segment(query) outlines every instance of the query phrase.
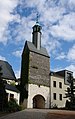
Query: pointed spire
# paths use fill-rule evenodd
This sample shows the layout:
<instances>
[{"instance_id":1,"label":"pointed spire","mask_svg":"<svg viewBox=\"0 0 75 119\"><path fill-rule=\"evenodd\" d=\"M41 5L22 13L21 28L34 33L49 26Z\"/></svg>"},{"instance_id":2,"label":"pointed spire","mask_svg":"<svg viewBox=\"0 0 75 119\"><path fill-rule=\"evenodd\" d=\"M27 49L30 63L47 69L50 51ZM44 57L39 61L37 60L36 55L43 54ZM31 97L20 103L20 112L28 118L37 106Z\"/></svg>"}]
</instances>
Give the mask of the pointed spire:
<instances>
[{"instance_id":1,"label":"pointed spire","mask_svg":"<svg viewBox=\"0 0 75 119\"><path fill-rule=\"evenodd\" d=\"M40 23L38 21L39 16L37 12L36 21L36 23Z\"/></svg>"},{"instance_id":2,"label":"pointed spire","mask_svg":"<svg viewBox=\"0 0 75 119\"><path fill-rule=\"evenodd\" d=\"M32 42L39 51L41 47L41 26L39 25L38 18L39 17L37 12L36 23L33 27L33 33L32 31L33 37L32 35L33 39L32 37Z\"/></svg>"},{"instance_id":3,"label":"pointed spire","mask_svg":"<svg viewBox=\"0 0 75 119\"><path fill-rule=\"evenodd\" d=\"M39 20L39 15L37 11L36 18L36 25L39 25L40 27Z\"/></svg>"}]
</instances>

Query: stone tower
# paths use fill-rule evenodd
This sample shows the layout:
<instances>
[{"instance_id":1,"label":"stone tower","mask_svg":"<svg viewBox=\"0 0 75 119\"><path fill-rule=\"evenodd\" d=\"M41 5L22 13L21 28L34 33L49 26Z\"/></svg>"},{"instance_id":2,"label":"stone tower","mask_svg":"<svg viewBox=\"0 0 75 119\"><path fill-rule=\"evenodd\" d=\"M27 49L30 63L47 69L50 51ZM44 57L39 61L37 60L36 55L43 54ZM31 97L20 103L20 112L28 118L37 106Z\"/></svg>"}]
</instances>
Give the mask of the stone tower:
<instances>
[{"instance_id":1,"label":"stone tower","mask_svg":"<svg viewBox=\"0 0 75 119\"><path fill-rule=\"evenodd\" d=\"M25 44L22 55L21 72L21 103L23 103L24 107L31 108L49 108L50 94L49 96L50 87L49 89L50 83L49 77L50 69L50 62L49 64L50 58L48 54L46 49L41 46L41 27L38 23L38 21L33 27L32 38L32 42L26 41Z\"/></svg>"}]
</instances>

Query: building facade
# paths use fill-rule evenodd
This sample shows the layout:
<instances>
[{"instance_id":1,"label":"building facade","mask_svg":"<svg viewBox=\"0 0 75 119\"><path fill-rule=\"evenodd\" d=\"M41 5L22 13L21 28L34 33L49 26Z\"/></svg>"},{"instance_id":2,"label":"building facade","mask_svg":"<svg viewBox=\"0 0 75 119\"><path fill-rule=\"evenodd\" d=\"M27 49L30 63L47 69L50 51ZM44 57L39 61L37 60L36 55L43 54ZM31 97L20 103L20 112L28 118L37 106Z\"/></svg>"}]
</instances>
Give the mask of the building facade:
<instances>
[{"instance_id":1,"label":"building facade","mask_svg":"<svg viewBox=\"0 0 75 119\"><path fill-rule=\"evenodd\" d=\"M64 98L66 97L65 92L66 94L67 89L69 86L69 84L65 83L66 81L65 82L66 78L65 80L65 75L61 75L59 74L60 70L59 72L51 72L50 75L50 96L51 108L55 107L56 105L58 108L65 107L66 103L66 100L70 100L68 98ZM64 72L66 72L66 70L61 71ZM68 70L67 72L69 72ZM71 71L70 73L72 73Z\"/></svg>"},{"instance_id":2,"label":"building facade","mask_svg":"<svg viewBox=\"0 0 75 119\"><path fill-rule=\"evenodd\" d=\"M11 66L8 62L0 60L0 65L2 69L1 74L2 72L2 80L4 80L5 84L5 90L7 95L7 99L8 101L12 98L14 98L19 105L20 99L20 93L18 89L17 89L15 85L16 83L16 79L15 75Z\"/></svg>"}]
</instances>

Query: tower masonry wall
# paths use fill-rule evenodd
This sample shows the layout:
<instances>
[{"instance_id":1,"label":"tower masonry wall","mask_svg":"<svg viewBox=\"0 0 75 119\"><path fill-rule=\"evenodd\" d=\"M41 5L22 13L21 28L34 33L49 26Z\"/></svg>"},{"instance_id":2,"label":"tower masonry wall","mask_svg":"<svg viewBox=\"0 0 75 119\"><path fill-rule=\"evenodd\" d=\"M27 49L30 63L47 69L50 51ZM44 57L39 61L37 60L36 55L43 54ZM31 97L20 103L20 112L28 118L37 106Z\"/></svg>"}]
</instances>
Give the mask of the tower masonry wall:
<instances>
[{"instance_id":1,"label":"tower masonry wall","mask_svg":"<svg viewBox=\"0 0 75 119\"><path fill-rule=\"evenodd\" d=\"M50 70L50 66L49 59L50 61L49 57L43 56L43 55L32 52L30 52L29 59L29 83L31 84L35 84L39 85L48 86L49 88L50 84L50 80L49 76Z\"/></svg>"}]
</instances>

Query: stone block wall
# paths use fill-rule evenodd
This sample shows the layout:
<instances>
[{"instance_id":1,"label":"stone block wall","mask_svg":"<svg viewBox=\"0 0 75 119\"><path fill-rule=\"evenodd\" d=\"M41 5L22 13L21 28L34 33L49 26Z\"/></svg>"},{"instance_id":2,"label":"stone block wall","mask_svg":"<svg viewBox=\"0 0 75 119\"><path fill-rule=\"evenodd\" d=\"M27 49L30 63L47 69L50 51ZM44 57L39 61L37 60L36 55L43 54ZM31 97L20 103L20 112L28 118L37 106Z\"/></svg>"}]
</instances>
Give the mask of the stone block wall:
<instances>
[{"instance_id":1,"label":"stone block wall","mask_svg":"<svg viewBox=\"0 0 75 119\"><path fill-rule=\"evenodd\" d=\"M38 54L34 52L30 52L29 57L29 83L34 84L40 85L49 86L50 82L49 84L49 76L50 70L50 66L49 59L50 61L49 57L44 56L40 54Z\"/></svg>"}]
</instances>

